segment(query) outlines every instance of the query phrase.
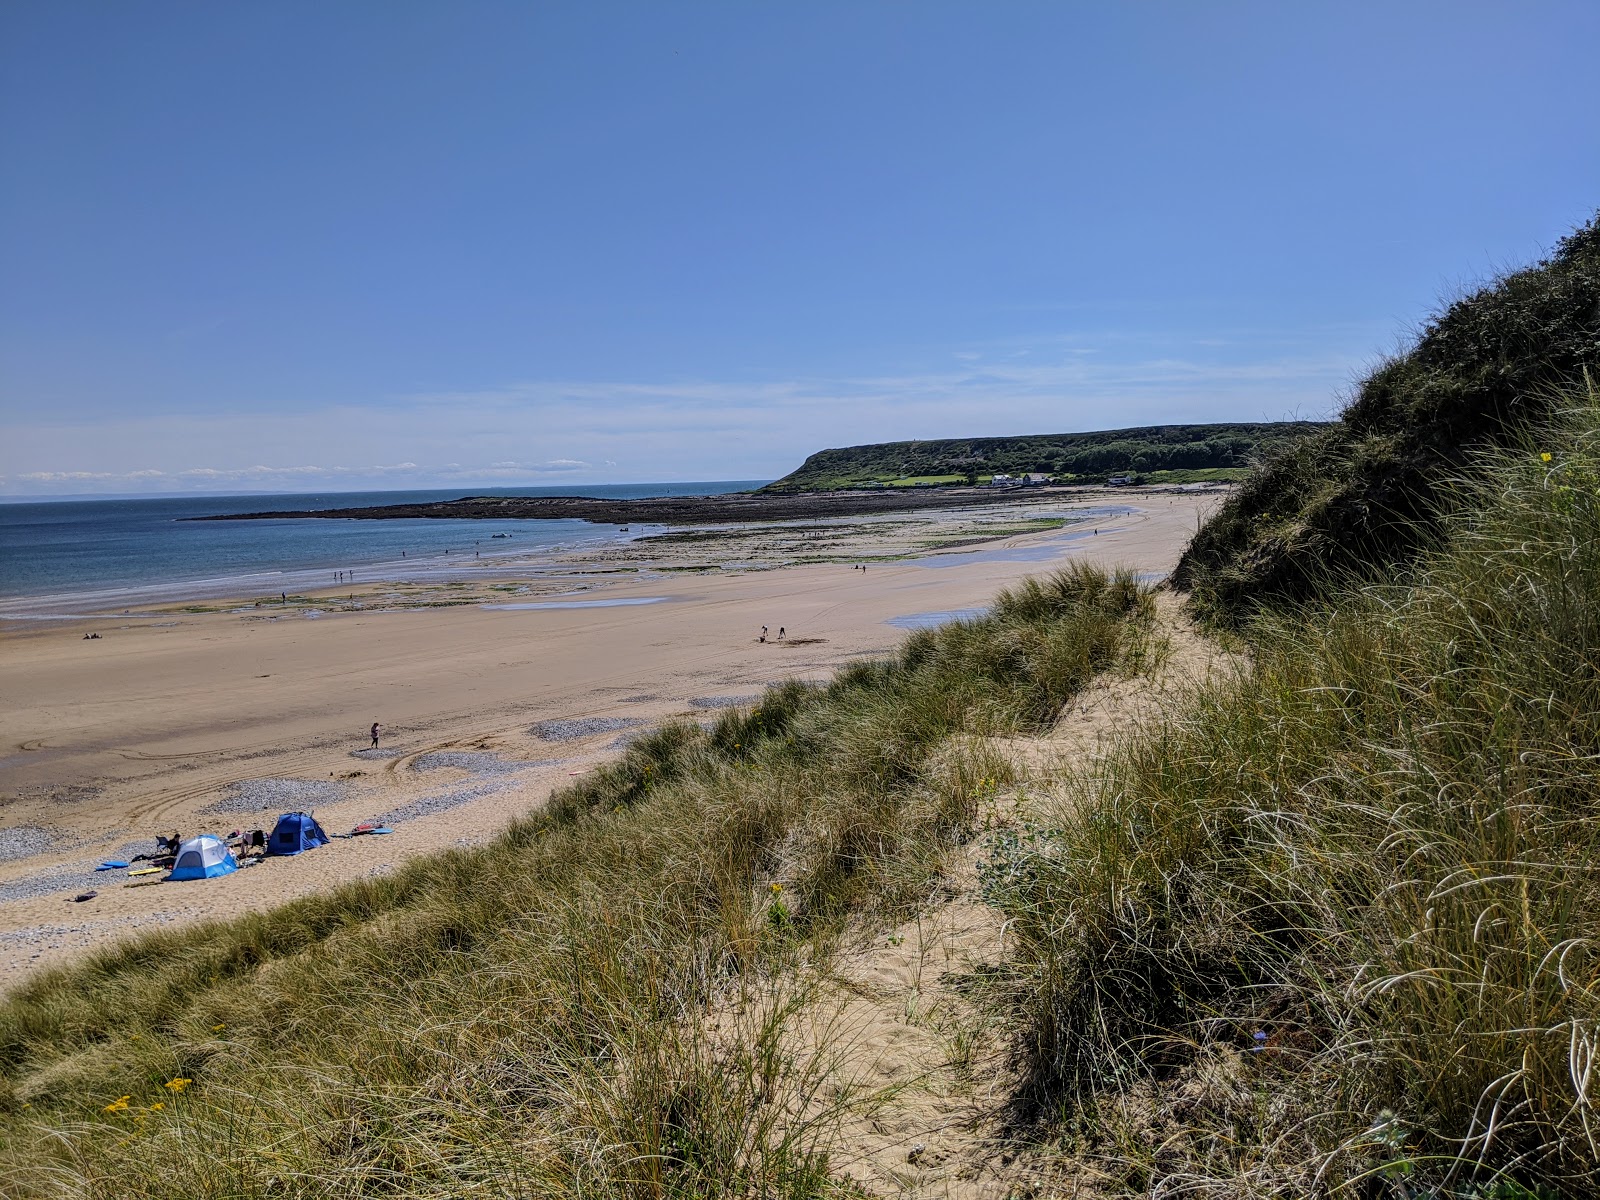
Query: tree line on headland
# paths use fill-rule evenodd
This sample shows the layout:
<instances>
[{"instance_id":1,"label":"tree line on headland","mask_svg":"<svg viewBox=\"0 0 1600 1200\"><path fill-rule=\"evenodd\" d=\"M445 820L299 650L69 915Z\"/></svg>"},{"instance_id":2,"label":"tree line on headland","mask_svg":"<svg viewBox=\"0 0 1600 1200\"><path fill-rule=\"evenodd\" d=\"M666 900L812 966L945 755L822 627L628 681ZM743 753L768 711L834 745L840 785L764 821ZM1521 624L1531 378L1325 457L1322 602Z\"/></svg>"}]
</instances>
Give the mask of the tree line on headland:
<instances>
[{"instance_id":1,"label":"tree line on headland","mask_svg":"<svg viewBox=\"0 0 1600 1200\"><path fill-rule=\"evenodd\" d=\"M187 519L209 521L299 518L362 519L578 519L603 523L713 524L871 514L971 503L973 497L944 490L992 483L1001 477L1059 484L1233 482L1243 477L1252 463L1276 456L1287 446L1325 428L1323 422L1295 422L1176 425L1084 433L877 444L820 451L808 457L798 470L752 493L619 499L578 496L468 496L454 500L365 507L221 514Z\"/></svg>"},{"instance_id":2,"label":"tree line on headland","mask_svg":"<svg viewBox=\"0 0 1600 1200\"><path fill-rule=\"evenodd\" d=\"M982 483L997 475L1044 474L1061 483L1095 484L1117 475L1149 476L1148 482L1181 483L1204 479L1222 481L1239 478L1252 463L1272 454L1290 441L1324 428L1321 422L1289 421L1254 423L1177 424L1092 432L888 442L822 450L810 455L799 468L761 490L770 494L861 487Z\"/></svg>"}]
</instances>

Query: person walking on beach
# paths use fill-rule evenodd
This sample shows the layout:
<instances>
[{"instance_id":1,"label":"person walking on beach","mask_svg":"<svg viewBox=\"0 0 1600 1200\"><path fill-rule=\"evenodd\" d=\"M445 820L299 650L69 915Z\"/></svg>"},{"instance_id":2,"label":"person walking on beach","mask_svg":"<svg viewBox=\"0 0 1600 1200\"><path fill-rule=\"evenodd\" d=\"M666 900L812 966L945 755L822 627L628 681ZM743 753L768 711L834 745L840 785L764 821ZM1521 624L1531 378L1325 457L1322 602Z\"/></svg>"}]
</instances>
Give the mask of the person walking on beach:
<instances>
[{"instance_id":1,"label":"person walking on beach","mask_svg":"<svg viewBox=\"0 0 1600 1200\"><path fill-rule=\"evenodd\" d=\"M371 738L371 748L376 750L379 746L379 739L381 728L380 724L375 721L371 726L370 732Z\"/></svg>"},{"instance_id":2,"label":"person walking on beach","mask_svg":"<svg viewBox=\"0 0 1600 1200\"><path fill-rule=\"evenodd\" d=\"M785 636L785 628L780 626L778 633L778 640L784 640Z\"/></svg>"},{"instance_id":3,"label":"person walking on beach","mask_svg":"<svg viewBox=\"0 0 1600 1200\"><path fill-rule=\"evenodd\" d=\"M767 641L768 627L763 625L760 632L759 642L764 644Z\"/></svg>"}]
</instances>

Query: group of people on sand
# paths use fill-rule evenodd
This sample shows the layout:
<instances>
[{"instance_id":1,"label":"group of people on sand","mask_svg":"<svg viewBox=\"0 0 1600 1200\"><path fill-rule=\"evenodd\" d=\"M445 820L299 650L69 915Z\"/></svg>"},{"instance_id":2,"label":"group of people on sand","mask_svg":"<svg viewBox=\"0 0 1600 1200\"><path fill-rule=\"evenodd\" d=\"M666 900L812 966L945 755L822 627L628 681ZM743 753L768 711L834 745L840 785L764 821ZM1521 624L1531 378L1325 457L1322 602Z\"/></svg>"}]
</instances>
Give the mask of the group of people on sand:
<instances>
[{"instance_id":1,"label":"group of people on sand","mask_svg":"<svg viewBox=\"0 0 1600 1200\"><path fill-rule=\"evenodd\" d=\"M84 634L82 640L101 640L101 635L96 632Z\"/></svg>"},{"instance_id":2,"label":"group of people on sand","mask_svg":"<svg viewBox=\"0 0 1600 1200\"><path fill-rule=\"evenodd\" d=\"M763 624L757 642L765 644L768 640L768 627ZM775 639L781 641L786 638L786 631L784 627L780 626Z\"/></svg>"}]
</instances>

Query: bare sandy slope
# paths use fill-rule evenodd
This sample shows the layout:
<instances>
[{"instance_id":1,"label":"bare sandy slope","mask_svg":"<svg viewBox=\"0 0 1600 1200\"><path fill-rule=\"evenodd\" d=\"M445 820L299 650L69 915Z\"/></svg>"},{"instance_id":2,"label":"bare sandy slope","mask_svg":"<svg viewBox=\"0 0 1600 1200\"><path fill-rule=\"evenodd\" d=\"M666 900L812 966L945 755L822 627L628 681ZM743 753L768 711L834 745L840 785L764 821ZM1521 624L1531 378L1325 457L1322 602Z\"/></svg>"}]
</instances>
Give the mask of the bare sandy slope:
<instances>
[{"instance_id":1,"label":"bare sandy slope","mask_svg":"<svg viewBox=\"0 0 1600 1200\"><path fill-rule=\"evenodd\" d=\"M1071 1156L1022 1154L1008 1130L1009 1105L1018 1090L1011 1050L982 997L984 983L1006 959L1006 936L1001 914L978 897L978 863L985 847L981 838L958 850L947 864L942 895L912 921L870 937L834 960L797 1030L802 1048L831 1048L840 1086L866 1099L846 1120L831 1163L869 1194L961 1200L997 1200L1016 1195L1092 1197L1113 1194L1086 1164ZM1170 593L1157 603L1164 650L1136 677L1103 676L1060 715L1054 729L1037 737L1005 739L1005 754L1023 773L1013 793L1001 799L990 819L1002 825L1034 819L1050 825L1052 811L1071 802L1065 780L1086 769L1112 744L1215 673L1232 670L1234 660L1193 628Z\"/></svg>"},{"instance_id":2,"label":"bare sandy slope","mask_svg":"<svg viewBox=\"0 0 1600 1200\"><path fill-rule=\"evenodd\" d=\"M852 656L886 650L904 636L891 617L982 606L1006 583L1079 558L1159 573L1169 570L1214 495L1130 496L1139 513L1099 523L1099 536L1026 535L967 553L855 569L835 564L713 575L649 571L590 580L581 600L660 600L634 606L505 610L476 606L282 616L213 612L94 623L102 639L82 641L84 628L58 624L0 637L0 986L131 929L253 910L391 866L407 856L488 836L576 773L616 753L616 727L572 740L550 740L532 731L536 723L585 717L635 722L640 730L667 717L711 718L717 709L690 703L746 696L784 677L821 677ZM158 832L226 832L270 824L286 803L261 811L215 811L233 783L260 779L312 781L344 790L314 806L330 833L400 809L393 836L353 839L213 881L138 887L120 871L84 875L101 857L130 857ZM384 723L387 758L359 757L373 720ZM786 641L757 642L760 626L786 627ZM422 758L437 751L466 751L476 758ZM80 904L70 898L89 886L99 895Z\"/></svg>"}]
</instances>

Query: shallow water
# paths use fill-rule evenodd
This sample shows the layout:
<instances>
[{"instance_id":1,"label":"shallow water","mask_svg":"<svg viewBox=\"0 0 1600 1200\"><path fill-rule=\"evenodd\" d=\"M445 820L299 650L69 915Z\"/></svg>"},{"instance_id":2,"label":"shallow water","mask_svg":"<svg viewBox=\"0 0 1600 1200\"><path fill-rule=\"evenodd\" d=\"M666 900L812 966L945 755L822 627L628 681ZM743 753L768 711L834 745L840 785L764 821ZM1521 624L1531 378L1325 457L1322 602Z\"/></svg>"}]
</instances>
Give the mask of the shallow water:
<instances>
[{"instance_id":1,"label":"shallow water","mask_svg":"<svg viewBox=\"0 0 1600 1200\"><path fill-rule=\"evenodd\" d=\"M911 630L936 627L956 621L975 619L984 615L988 610L982 607L951 610L933 611L903 615L887 619L884 623L898 628Z\"/></svg>"},{"instance_id":2,"label":"shallow water","mask_svg":"<svg viewBox=\"0 0 1600 1200\"><path fill-rule=\"evenodd\" d=\"M929 568L944 568L994 562L1048 562L1060 557L1062 544L1098 537L1097 528L1080 528L1084 523L1094 520L1107 520L1139 513L1141 509L1126 505L1107 505L1083 509L1071 509L1053 513L1038 513L1033 515L1065 518L1075 523L1073 528L1051 535L1027 546L986 549L980 547L971 551L952 550L913 560L913 565Z\"/></svg>"},{"instance_id":3,"label":"shallow water","mask_svg":"<svg viewBox=\"0 0 1600 1200\"><path fill-rule=\"evenodd\" d=\"M634 538L660 528L634 525L628 534L615 525L572 520L446 519L357 520L299 519L208 522L187 520L196 516L436 502L473 494L519 496L582 495L618 499L717 494L757 487L758 481L522 489L489 489L0 503L0 619L73 615L204 596L276 595L283 591L337 586L336 572L354 572L353 583L470 577L475 567L516 558L546 559L556 550Z\"/></svg>"}]
</instances>

